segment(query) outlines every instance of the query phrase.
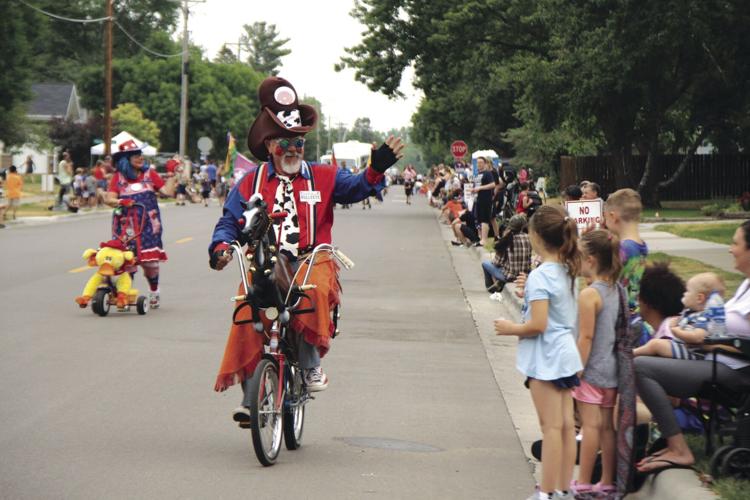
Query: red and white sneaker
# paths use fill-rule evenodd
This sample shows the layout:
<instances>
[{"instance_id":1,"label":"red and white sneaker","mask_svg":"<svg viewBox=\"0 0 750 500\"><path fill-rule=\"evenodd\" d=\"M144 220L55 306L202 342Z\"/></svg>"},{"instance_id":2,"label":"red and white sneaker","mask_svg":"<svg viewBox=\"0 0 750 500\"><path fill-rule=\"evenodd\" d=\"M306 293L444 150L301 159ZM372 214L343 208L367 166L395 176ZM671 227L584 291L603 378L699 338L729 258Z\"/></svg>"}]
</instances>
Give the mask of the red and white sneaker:
<instances>
[{"instance_id":1,"label":"red and white sneaker","mask_svg":"<svg viewBox=\"0 0 750 500\"><path fill-rule=\"evenodd\" d=\"M157 291L155 291L149 292L149 304L151 309L155 309L159 308L160 304L160 294L158 289Z\"/></svg>"},{"instance_id":2,"label":"red and white sneaker","mask_svg":"<svg viewBox=\"0 0 750 500\"><path fill-rule=\"evenodd\" d=\"M304 373L304 379L308 392L318 392L326 390L328 386L328 378L322 371L320 366L314 368L305 370Z\"/></svg>"}]
</instances>

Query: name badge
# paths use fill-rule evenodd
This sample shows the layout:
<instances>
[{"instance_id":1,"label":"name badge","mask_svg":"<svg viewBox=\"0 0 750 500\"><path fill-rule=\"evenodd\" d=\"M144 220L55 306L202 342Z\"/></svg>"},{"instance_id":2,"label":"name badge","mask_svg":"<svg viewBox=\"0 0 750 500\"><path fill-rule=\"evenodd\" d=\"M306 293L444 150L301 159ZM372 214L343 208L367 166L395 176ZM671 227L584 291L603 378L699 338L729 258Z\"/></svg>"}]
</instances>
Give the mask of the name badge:
<instances>
[{"instance_id":1,"label":"name badge","mask_svg":"<svg viewBox=\"0 0 750 500\"><path fill-rule=\"evenodd\" d=\"M307 203L312 205L316 203L320 203L322 200L320 191L300 191L300 201Z\"/></svg>"}]
</instances>

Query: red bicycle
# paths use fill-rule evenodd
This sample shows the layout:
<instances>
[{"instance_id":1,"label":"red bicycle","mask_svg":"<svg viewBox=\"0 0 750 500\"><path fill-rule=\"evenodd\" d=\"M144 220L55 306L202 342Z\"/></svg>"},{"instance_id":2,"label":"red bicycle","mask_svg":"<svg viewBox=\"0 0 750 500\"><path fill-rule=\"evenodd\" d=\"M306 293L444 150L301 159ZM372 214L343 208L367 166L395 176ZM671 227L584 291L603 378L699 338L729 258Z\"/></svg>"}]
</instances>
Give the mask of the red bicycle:
<instances>
[{"instance_id":1,"label":"red bicycle","mask_svg":"<svg viewBox=\"0 0 750 500\"><path fill-rule=\"evenodd\" d=\"M237 255L244 293L231 299L238 303L233 315L233 323L238 324L253 323L254 329L259 335L265 335L267 340L264 354L246 387L250 397L250 426L255 454L264 466L272 466L280 453L282 434L288 450L295 450L301 446L306 404L314 397L307 391L297 359L298 335L289 328L292 315L313 312L299 308L306 291L313 289L316 285L308 283L312 268L318 256L324 253L330 254L348 270L355 264L337 248L329 244L319 244L303 261L294 273L285 257L279 253L274 225L287 217L286 212L268 214L266 204L257 193L244 205L245 211L239 222L248 248L245 252L240 241L233 241L229 251ZM239 312L247 307L251 309L251 319L238 319ZM273 323L267 333L261 320L261 313ZM298 274L304 263L308 264L304 278L297 284ZM335 307L332 319L336 328L339 315ZM252 277L252 284L247 280L248 269ZM246 269L245 260L250 264Z\"/></svg>"}]
</instances>

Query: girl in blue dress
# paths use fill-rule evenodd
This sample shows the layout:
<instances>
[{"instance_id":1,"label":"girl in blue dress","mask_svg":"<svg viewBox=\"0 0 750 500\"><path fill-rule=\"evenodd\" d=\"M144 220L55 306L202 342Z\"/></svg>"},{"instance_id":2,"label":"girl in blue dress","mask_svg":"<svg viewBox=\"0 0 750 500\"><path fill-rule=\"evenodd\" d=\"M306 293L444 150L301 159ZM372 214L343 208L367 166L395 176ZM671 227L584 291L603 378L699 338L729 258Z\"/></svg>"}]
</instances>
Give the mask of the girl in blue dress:
<instances>
[{"instance_id":1,"label":"girl in blue dress","mask_svg":"<svg viewBox=\"0 0 750 500\"><path fill-rule=\"evenodd\" d=\"M542 480L538 490L528 499L574 498L569 489L575 463L576 451L572 389L579 384L578 374L583 368L576 343L576 325L577 309L573 283L581 265L581 256L578 248L576 224L561 207L546 205L539 208L530 221L529 234L533 250L540 256L542 263L530 273L526 281L524 292L523 323L517 323L504 319L495 320L496 334L518 336L517 367L527 378L526 384L530 391L543 434L542 463Z\"/></svg>"}]
</instances>

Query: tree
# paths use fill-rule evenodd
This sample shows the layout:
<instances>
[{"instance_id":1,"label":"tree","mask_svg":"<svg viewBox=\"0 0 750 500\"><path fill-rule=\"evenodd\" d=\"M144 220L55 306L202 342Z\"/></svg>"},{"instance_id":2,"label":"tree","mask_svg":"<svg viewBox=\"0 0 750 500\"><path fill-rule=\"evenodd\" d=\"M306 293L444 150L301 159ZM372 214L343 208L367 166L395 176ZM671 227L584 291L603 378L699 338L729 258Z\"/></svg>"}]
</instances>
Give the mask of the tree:
<instances>
[{"instance_id":1,"label":"tree","mask_svg":"<svg viewBox=\"0 0 750 500\"><path fill-rule=\"evenodd\" d=\"M380 142L384 139L381 133L374 131L371 126L371 122L369 117L361 117L356 119L351 130L349 132L347 138L349 140L354 140L366 143Z\"/></svg>"},{"instance_id":2,"label":"tree","mask_svg":"<svg viewBox=\"0 0 750 500\"><path fill-rule=\"evenodd\" d=\"M226 133L230 130L237 139L241 150L250 123L258 111L257 89L263 77L245 64L220 64L209 62L202 58L200 52L194 51L191 55L191 74L190 97L188 112L188 145L192 156L197 156L197 138L207 136L213 140L215 149L212 153L220 158L226 151ZM147 118L154 121L160 130L159 141L163 150L174 151L178 148L180 105L180 61L175 59L154 59L146 57L115 59L113 66L113 105L130 102L136 104ZM83 73L79 87L86 107L97 112L103 109L103 84L98 67L90 67Z\"/></svg>"},{"instance_id":3,"label":"tree","mask_svg":"<svg viewBox=\"0 0 750 500\"><path fill-rule=\"evenodd\" d=\"M437 159L458 133L473 147L494 146L508 155L516 147L525 148L525 155L540 154L536 161L552 166L560 151L591 150L616 155L623 161L617 184L638 186L646 203L658 205L658 192L679 177L686 163L668 178L656 170L655 156L664 153L692 153L705 137L721 145L722 150L735 151L748 147L749 123L750 42L744 33L750 21L750 4L742 0L666 0L654 3L637 0L585 0L574 2L559 0L468 0L464 2L393 0L364 0L358 3L353 13L368 29L360 44L347 50L338 67L354 67L355 77L373 90L396 97L404 68L414 66L416 84L426 95L413 119L414 136L430 159ZM628 156L636 152L647 156L646 168L639 180L626 170ZM530 144L532 140L544 140L543 148Z\"/></svg>"},{"instance_id":4,"label":"tree","mask_svg":"<svg viewBox=\"0 0 750 500\"><path fill-rule=\"evenodd\" d=\"M0 72L0 139L6 147L25 143L26 135L25 105L31 98L30 86L33 73L31 72L33 29L34 23L38 21L38 16L26 9L20 9L15 2L7 0L0 0L0 12L4 12L0 19L0 32L3 36L3 42L0 46L0 59L3 63L3 68Z\"/></svg>"},{"instance_id":5,"label":"tree","mask_svg":"<svg viewBox=\"0 0 750 500\"><path fill-rule=\"evenodd\" d=\"M237 55L233 54L235 53L224 44L215 57L214 60L215 63L224 64L234 64L239 62Z\"/></svg>"},{"instance_id":6,"label":"tree","mask_svg":"<svg viewBox=\"0 0 750 500\"><path fill-rule=\"evenodd\" d=\"M61 149L66 150L70 153L74 165L79 166L86 166L90 164L90 149L93 143L96 138L101 138L103 133L103 126L100 118L91 118L88 122L80 123L59 118L51 120L49 127L49 136L53 143Z\"/></svg>"},{"instance_id":7,"label":"tree","mask_svg":"<svg viewBox=\"0 0 750 500\"><path fill-rule=\"evenodd\" d=\"M316 163L320 161L318 154L322 155L326 153L329 135L326 126L326 118L322 110L322 105L315 97L309 96L303 96L299 102L315 107L318 112L318 123L316 129L309 132L304 139L306 139L304 153L304 157L306 161Z\"/></svg>"},{"instance_id":8,"label":"tree","mask_svg":"<svg viewBox=\"0 0 750 500\"><path fill-rule=\"evenodd\" d=\"M81 69L92 64L104 65L104 23L78 23L65 21L39 14L34 24L33 51L35 55L32 66L38 81L77 81ZM117 23L142 45L161 53L175 53L180 51L180 45L170 39L169 34L173 32L177 22L179 5L171 0L120 0L115 3L115 18ZM63 4L56 0L37 0L34 5L46 11L73 19L98 18L105 16L105 3L97 0L68 0ZM145 53L141 47L122 32L118 26L113 26L113 54L114 58L127 57ZM30 8L16 4L13 8L33 12Z\"/></svg>"},{"instance_id":9,"label":"tree","mask_svg":"<svg viewBox=\"0 0 750 500\"><path fill-rule=\"evenodd\" d=\"M123 103L116 107L112 112L112 117L114 132L115 134L123 131L127 131L139 139L158 149L160 148L159 137L160 132L158 127L154 121L145 118L138 106L132 103Z\"/></svg>"},{"instance_id":10,"label":"tree","mask_svg":"<svg viewBox=\"0 0 750 500\"><path fill-rule=\"evenodd\" d=\"M240 41L244 50L249 53L247 60L248 64L257 72L268 75L277 75L281 62L281 58L291 53L291 50L282 48L290 39L280 39L275 24L266 24L266 22L256 22L251 25L243 25L245 32L242 36Z\"/></svg>"}]
</instances>

